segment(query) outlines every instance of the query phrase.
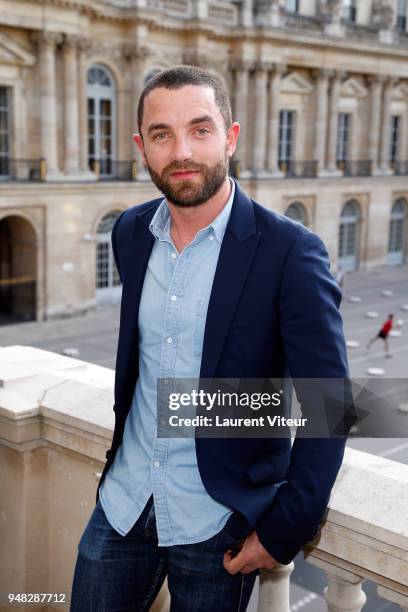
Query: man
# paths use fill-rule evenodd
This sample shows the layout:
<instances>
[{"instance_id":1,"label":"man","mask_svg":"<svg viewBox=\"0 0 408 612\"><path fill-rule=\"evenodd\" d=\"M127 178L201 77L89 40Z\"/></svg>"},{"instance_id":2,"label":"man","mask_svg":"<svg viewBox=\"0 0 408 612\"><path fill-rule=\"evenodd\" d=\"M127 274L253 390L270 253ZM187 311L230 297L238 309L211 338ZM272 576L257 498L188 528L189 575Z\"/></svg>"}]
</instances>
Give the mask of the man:
<instances>
[{"instance_id":1,"label":"man","mask_svg":"<svg viewBox=\"0 0 408 612\"><path fill-rule=\"evenodd\" d=\"M259 569L289 563L304 544L316 536L343 456L345 439L296 439L292 449L289 438L211 439L157 438L157 378L283 378L289 371L293 378L343 378L348 376L345 344L339 312L340 292L330 273L327 254L321 240L304 227L253 202L228 175L229 160L234 153L241 126L232 120L227 91L218 77L196 67L178 66L155 75L146 85L138 104L139 133L134 137L154 183L165 196L123 212L112 230L112 245L123 288L115 386L115 426L113 440L99 486L99 499L80 542L71 602L71 611L148 610L167 574L173 612L185 612L245 610Z\"/></svg>"},{"instance_id":2,"label":"man","mask_svg":"<svg viewBox=\"0 0 408 612\"><path fill-rule=\"evenodd\" d=\"M388 337L393 325L394 314L389 314L387 319L384 323L379 331L367 344L367 348L371 347L372 343L378 339L382 339L384 342L385 357L389 359L392 355L389 351Z\"/></svg>"}]
</instances>

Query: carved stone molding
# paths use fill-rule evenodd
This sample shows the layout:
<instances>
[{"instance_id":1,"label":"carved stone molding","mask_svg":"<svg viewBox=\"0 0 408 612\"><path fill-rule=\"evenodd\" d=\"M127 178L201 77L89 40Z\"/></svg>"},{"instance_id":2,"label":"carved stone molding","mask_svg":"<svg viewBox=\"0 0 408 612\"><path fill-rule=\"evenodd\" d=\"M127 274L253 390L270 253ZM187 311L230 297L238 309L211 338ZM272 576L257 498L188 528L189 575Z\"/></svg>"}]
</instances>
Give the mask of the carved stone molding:
<instances>
[{"instance_id":1,"label":"carved stone molding","mask_svg":"<svg viewBox=\"0 0 408 612\"><path fill-rule=\"evenodd\" d=\"M39 44L46 45L54 46L61 43L63 40L63 35L57 32L43 31L36 31L32 33L31 38L32 41Z\"/></svg>"}]
</instances>

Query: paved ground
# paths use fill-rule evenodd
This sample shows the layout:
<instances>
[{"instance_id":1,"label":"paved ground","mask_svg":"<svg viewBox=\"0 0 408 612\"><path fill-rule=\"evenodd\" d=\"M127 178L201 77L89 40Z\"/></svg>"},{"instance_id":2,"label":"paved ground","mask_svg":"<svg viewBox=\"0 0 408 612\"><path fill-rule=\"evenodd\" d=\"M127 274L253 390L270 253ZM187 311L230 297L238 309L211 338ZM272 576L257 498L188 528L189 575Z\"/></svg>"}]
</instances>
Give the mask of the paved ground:
<instances>
[{"instance_id":1,"label":"paved ground","mask_svg":"<svg viewBox=\"0 0 408 612\"><path fill-rule=\"evenodd\" d=\"M349 349L349 361L353 378L368 378L367 368L373 367L385 369L384 375L389 378L408 378L408 311L402 308L408 301L408 266L391 269L383 268L370 272L357 272L346 276L342 309L346 339L360 343L358 347ZM0 345L25 344L59 352L67 348L78 348L80 359L113 368L115 364L119 317L119 306L105 306L83 316L37 323L33 322L0 327ZM292 576L291 599L293 612L301 609L307 612L322 612L326 609L321 595L326 582L322 572L307 563L299 556ZM349 442L350 446L408 464L408 439L355 439ZM365 348L367 341L376 334L382 323L392 311L403 324L398 329L401 333L400 337L390 338L392 359L385 359L382 342L378 341L369 350ZM365 589L368 599L363 612L395 612L400 609L376 597L374 584L366 582ZM366 311L378 312L378 318L366 318ZM386 289L393 295L384 296L380 294ZM359 302L349 301L353 297L361 298ZM253 601L250 609L255 609Z\"/></svg>"}]
</instances>

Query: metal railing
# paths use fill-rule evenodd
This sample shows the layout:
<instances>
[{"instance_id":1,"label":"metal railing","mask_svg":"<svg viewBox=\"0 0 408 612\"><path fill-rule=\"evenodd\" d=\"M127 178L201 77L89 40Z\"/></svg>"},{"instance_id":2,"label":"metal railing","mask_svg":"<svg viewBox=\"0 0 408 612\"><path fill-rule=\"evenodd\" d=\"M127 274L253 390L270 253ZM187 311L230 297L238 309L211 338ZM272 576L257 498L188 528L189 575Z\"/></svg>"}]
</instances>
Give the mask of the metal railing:
<instances>
[{"instance_id":1,"label":"metal railing","mask_svg":"<svg viewBox=\"0 0 408 612\"><path fill-rule=\"evenodd\" d=\"M396 161L394 162L393 162L392 166L394 170L394 174L397 175L402 176L400 175L407 176L408 174L408 161Z\"/></svg>"},{"instance_id":2,"label":"metal railing","mask_svg":"<svg viewBox=\"0 0 408 612\"><path fill-rule=\"evenodd\" d=\"M0 159L0 182L37 182L44 181L46 178L45 160L41 159L13 159L4 157Z\"/></svg>"},{"instance_id":3,"label":"metal railing","mask_svg":"<svg viewBox=\"0 0 408 612\"><path fill-rule=\"evenodd\" d=\"M90 161L90 168L95 174L97 181L135 181L137 177L137 164L135 160L126 161L120 160L95 159Z\"/></svg>"},{"instance_id":4,"label":"metal railing","mask_svg":"<svg viewBox=\"0 0 408 612\"><path fill-rule=\"evenodd\" d=\"M372 160L341 160L337 162L338 169L343 172L343 176L370 176L372 173Z\"/></svg>"},{"instance_id":5,"label":"metal railing","mask_svg":"<svg viewBox=\"0 0 408 612\"><path fill-rule=\"evenodd\" d=\"M318 171L317 161L302 161L286 160L279 162L279 167L280 171L284 174L284 178L312 178L317 176L317 169Z\"/></svg>"}]
</instances>

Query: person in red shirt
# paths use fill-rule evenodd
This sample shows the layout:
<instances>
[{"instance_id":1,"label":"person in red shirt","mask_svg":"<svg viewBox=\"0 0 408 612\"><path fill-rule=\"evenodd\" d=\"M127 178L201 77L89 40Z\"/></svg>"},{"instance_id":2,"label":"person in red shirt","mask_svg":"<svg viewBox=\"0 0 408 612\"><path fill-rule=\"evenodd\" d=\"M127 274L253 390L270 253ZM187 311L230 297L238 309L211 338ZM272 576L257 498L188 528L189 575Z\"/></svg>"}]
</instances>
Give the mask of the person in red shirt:
<instances>
[{"instance_id":1,"label":"person in red shirt","mask_svg":"<svg viewBox=\"0 0 408 612\"><path fill-rule=\"evenodd\" d=\"M387 321L383 325L378 333L367 344L367 348L370 348L371 344L376 340L380 338L384 340L385 352L385 357L391 357L391 354L389 352L388 335L392 328L393 324L394 314L389 314Z\"/></svg>"}]
</instances>

